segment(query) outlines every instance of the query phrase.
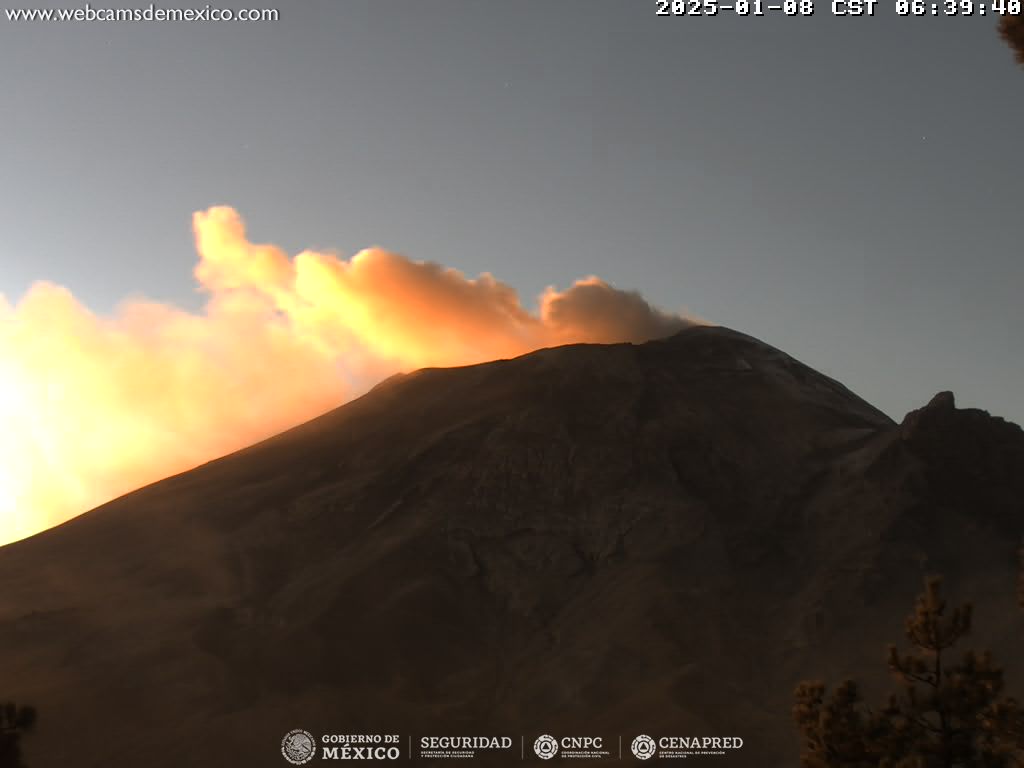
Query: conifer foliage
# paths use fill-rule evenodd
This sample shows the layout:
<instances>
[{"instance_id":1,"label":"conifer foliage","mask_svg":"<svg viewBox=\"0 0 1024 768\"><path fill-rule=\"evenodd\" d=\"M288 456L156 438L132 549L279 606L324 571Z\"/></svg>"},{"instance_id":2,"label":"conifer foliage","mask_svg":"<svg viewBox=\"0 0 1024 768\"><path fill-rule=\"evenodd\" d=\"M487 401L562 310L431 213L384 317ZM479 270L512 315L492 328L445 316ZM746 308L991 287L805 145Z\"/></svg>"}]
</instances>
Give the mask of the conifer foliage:
<instances>
[{"instance_id":1,"label":"conifer foliage","mask_svg":"<svg viewBox=\"0 0 1024 768\"><path fill-rule=\"evenodd\" d=\"M1001 36L1014 52L1017 62L1024 66L1024 15L1016 14L1018 15L1005 15L1001 17L999 24L999 31Z\"/></svg>"},{"instance_id":2,"label":"conifer foliage","mask_svg":"<svg viewBox=\"0 0 1024 768\"><path fill-rule=\"evenodd\" d=\"M972 614L970 604L948 610L938 577L929 579L904 627L911 648L902 653L893 645L889 650L888 665L899 686L877 710L866 706L856 682L848 680L839 685L830 695L822 682L803 682L796 688L793 714L803 740L801 768L1009 768L1024 765L1024 719L1019 703L1004 693L1003 673L987 652L965 650L955 659L953 650L971 631Z\"/></svg>"},{"instance_id":3,"label":"conifer foliage","mask_svg":"<svg viewBox=\"0 0 1024 768\"><path fill-rule=\"evenodd\" d=\"M13 702L8 702L0 707L0 768L24 768L21 752L21 737L33 729L37 718L36 710L30 706L19 706Z\"/></svg>"}]
</instances>

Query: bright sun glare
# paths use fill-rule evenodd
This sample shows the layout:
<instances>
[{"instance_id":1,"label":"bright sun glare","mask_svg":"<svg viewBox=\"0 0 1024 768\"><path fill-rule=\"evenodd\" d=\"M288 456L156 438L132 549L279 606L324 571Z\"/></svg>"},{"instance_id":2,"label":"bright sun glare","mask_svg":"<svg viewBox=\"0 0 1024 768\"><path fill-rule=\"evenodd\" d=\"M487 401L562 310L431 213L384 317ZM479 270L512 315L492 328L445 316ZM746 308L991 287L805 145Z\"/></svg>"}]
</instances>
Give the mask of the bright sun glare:
<instances>
[{"instance_id":1,"label":"bright sun glare","mask_svg":"<svg viewBox=\"0 0 1024 768\"><path fill-rule=\"evenodd\" d=\"M0 430L0 541L7 542L15 531L8 530L12 522L18 518L18 503L16 468L18 463L14 441L19 431L16 427L16 416L22 404L22 392L11 366L0 360L0 425L4 425Z\"/></svg>"}]
</instances>

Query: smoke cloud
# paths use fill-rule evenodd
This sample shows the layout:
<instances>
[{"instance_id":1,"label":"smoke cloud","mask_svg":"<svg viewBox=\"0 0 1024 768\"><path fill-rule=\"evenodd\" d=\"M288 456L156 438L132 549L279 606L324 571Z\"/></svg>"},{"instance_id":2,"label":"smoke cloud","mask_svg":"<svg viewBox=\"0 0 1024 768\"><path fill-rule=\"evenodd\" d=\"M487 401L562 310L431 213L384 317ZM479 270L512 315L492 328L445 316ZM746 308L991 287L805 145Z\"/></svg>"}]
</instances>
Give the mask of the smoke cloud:
<instances>
[{"instance_id":1,"label":"smoke cloud","mask_svg":"<svg viewBox=\"0 0 1024 768\"><path fill-rule=\"evenodd\" d=\"M550 287L541 295L537 313L524 308L514 290L486 273L472 280L457 271L371 247L348 259L306 250L293 258L273 245L249 243L241 217L232 208L216 207L194 215L193 225L199 259L194 275L209 299L203 312L197 314L159 303L137 300L124 303L112 317L99 317L81 305L67 289L41 281L13 306L0 296L0 489L0 544L22 538L61 522L131 490L258 441L338 406L388 375L421 367L462 365L518 355L542 347L575 342L637 342L663 336L700 321L653 308L637 293L618 290L596 277L581 279L563 293Z\"/></svg>"}]
</instances>

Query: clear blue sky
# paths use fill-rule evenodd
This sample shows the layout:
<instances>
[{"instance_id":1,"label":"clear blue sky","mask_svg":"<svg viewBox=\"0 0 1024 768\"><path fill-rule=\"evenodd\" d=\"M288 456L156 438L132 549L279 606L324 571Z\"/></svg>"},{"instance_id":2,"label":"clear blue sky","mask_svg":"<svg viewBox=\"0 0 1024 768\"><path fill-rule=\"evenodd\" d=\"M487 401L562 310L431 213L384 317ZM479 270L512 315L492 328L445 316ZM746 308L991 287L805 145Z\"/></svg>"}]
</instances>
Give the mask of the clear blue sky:
<instances>
[{"instance_id":1,"label":"clear blue sky","mask_svg":"<svg viewBox=\"0 0 1024 768\"><path fill-rule=\"evenodd\" d=\"M333 248L347 254L373 244L475 273L489 271L516 287L528 304L544 286L595 273L670 310L684 306L712 320L754 334L840 380L896 418L943 388L956 391L961 402L1024 422L1022 188L1024 120L1024 75L986 18L901 18L888 6L871 18L835 18L820 0L814 18L767 17L659 18L649 0L349 0L276 2L282 19L275 23L12 23L0 17L0 292L15 301L36 278L60 282L96 311L107 312L124 296L144 295L197 309L189 214L213 204L232 204L248 219L251 237L289 248Z\"/></svg>"}]
</instances>

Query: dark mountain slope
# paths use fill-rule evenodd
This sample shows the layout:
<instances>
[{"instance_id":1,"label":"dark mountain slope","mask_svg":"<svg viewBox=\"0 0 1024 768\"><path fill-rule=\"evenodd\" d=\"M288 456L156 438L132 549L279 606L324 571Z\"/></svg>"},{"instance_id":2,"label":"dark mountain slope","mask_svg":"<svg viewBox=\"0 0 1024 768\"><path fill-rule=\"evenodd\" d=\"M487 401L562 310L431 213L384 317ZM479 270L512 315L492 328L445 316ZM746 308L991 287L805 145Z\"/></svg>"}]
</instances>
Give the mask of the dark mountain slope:
<instances>
[{"instance_id":1,"label":"dark mountain slope","mask_svg":"<svg viewBox=\"0 0 1024 768\"><path fill-rule=\"evenodd\" d=\"M280 766L279 739L292 727L323 733L383 732L441 734L564 732L741 736L747 744L728 764L756 766L794 765L797 750L789 716L792 686L802 677L881 672L885 642L901 639L902 621L926 571L947 573L952 594L976 597L978 638L1010 662L1024 635L1013 601L1014 552L1024 528L1024 433L979 411L959 411L945 395L898 425L835 382L749 336L721 328L697 328L645 345L569 346L479 366L427 370L390 379L359 400L272 440L136 492L37 537L0 549L0 674L4 695L35 703L43 713L38 732L27 743L32 766Z\"/></svg>"}]
</instances>

